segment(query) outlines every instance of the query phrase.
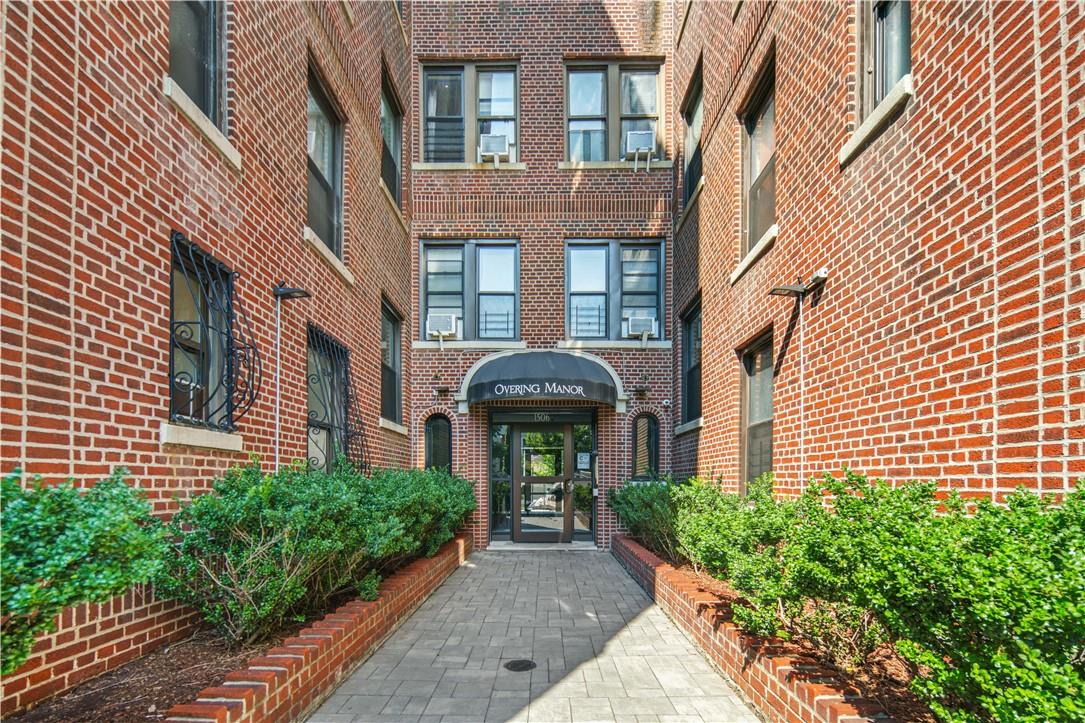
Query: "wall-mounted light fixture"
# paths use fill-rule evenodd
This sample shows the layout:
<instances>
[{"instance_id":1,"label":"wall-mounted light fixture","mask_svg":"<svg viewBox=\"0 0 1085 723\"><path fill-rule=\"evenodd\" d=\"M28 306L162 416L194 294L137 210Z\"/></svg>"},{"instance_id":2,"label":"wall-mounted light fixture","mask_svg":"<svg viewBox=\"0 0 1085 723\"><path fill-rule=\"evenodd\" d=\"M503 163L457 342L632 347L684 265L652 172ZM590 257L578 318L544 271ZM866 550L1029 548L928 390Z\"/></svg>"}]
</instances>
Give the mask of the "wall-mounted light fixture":
<instances>
[{"instance_id":1,"label":"wall-mounted light fixture","mask_svg":"<svg viewBox=\"0 0 1085 723\"><path fill-rule=\"evenodd\" d=\"M275 383L274 418L274 468L277 473L279 469L280 447L280 399L281 377L281 301L308 298L312 295L305 289L294 287L287 287L284 280L272 288L275 301L275 337L276 359Z\"/></svg>"}]
</instances>

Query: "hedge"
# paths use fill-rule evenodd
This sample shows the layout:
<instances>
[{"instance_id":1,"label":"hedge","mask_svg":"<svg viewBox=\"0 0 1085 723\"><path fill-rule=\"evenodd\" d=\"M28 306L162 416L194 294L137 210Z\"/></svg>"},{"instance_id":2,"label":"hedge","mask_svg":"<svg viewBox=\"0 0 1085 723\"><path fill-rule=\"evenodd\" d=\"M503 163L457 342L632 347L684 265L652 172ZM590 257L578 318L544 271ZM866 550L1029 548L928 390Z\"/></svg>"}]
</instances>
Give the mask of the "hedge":
<instances>
[{"instance_id":1,"label":"hedge","mask_svg":"<svg viewBox=\"0 0 1085 723\"><path fill-rule=\"evenodd\" d=\"M889 641L912 670L911 688L942 721L1073 721L1085 719L1085 489L1081 486L1058 501L1018 490L1001 506L986 500L969 504L955 493L940 499L933 482L889 485L846 470L840 479L827 474L797 499L775 500L770 475L754 481L745 496L728 494L704 479L682 484L628 485L608 498L635 538L664 555L686 560L702 571L729 582L745 599L734 610L736 624L761 635L801 636L813 642L845 669L856 664L878 646ZM647 498L650 515L634 508Z\"/></svg>"}]
</instances>

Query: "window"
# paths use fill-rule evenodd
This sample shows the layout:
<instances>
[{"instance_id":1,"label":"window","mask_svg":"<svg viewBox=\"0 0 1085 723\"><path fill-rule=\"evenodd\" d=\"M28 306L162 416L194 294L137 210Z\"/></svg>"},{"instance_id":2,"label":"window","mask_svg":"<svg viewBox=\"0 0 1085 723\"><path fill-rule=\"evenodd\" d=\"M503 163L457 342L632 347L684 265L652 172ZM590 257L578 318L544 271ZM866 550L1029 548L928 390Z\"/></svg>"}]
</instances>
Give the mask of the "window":
<instances>
[{"instance_id":1,"label":"window","mask_svg":"<svg viewBox=\"0 0 1085 723\"><path fill-rule=\"evenodd\" d=\"M440 414L436 414L429 417L425 424L425 467L451 470L451 463L452 445L450 420L445 416Z\"/></svg>"},{"instance_id":2,"label":"window","mask_svg":"<svg viewBox=\"0 0 1085 723\"><path fill-rule=\"evenodd\" d=\"M653 415L645 413L638 416L634 419L632 431L633 435L633 457L632 478L655 477L659 471L659 432L658 421Z\"/></svg>"},{"instance_id":3,"label":"window","mask_svg":"<svg viewBox=\"0 0 1085 723\"><path fill-rule=\"evenodd\" d=\"M689 422L701 417L701 363L702 333L701 310L699 305L684 317L683 322L682 387L683 399L682 416L683 422Z\"/></svg>"},{"instance_id":4,"label":"window","mask_svg":"<svg viewBox=\"0 0 1085 723\"><path fill-rule=\"evenodd\" d=\"M662 244L652 241L617 241L575 240L568 243L566 257L566 287L567 331L570 338L589 339L614 339L641 338L646 332L649 338L662 337L662 295L663 291Z\"/></svg>"},{"instance_id":5,"label":"window","mask_svg":"<svg viewBox=\"0 0 1085 723\"><path fill-rule=\"evenodd\" d=\"M331 472L340 456L349 456L351 433L348 423L351 395L349 353L345 347L311 324L308 331L307 370L307 456L309 467Z\"/></svg>"},{"instance_id":6,"label":"window","mask_svg":"<svg viewBox=\"0 0 1085 723\"><path fill-rule=\"evenodd\" d=\"M381 416L390 421L399 423L401 419L401 381L400 316L385 303L382 303L381 328Z\"/></svg>"},{"instance_id":7,"label":"window","mask_svg":"<svg viewBox=\"0 0 1085 723\"><path fill-rule=\"evenodd\" d=\"M685 122L684 164L683 175L683 182L684 202L688 203L697 187L701 177L702 164L701 155L701 135L703 119L703 89L701 77L701 66L698 66L693 79L687 101L683 110L683 118Z\"/></svg>"},{"instance_id":8,"label":"window","mask_svg":"<svg viewBox=\"0 0 1085 723\"><path fill-rule=\"evenodd\" d=\"M775 168L776 150L775 145L774 68L770 66L744 120L745 133L744 152L744 216L747 230L744 236L743 253L749 251L763 236L775 222Z\"/></svg>"},{"instance_id":9,"label":"window","mask_svg":"<svg viewBox=\"0 0 1085 723\"><path fill-rule=\"evenodd\" d=\"M482 155L491 152L495 143L501 144L500 137L506 138L508 152L500 160L515 162L518 156L517 147L517 72L515 67L486 66L470 64L452 67L433 66L424 69L424 129L423 158L425 162L454 163L490 161Z\"/></svg>"},{"instance_id":10,"label":"window","mask_svg":"<svg viewBox=\"0 0 1085 723\"><path fill-rule=\"evenodd\" d=\"M629 132L648 132L655 138L653 157L662 157L662 134L658 99L660 95L658 66L641 66L611 63L602 65L570 65L567 70L566 88L567 142L567 158L574 162L626 160Z\"/></svg>"},{"instance_id":11,"label":"window","mask_svg":"<svg viewBox=\"0 0 1085 723\"><path fill-rule=\"evenodd\" d=\"M213 1L184 0L170 3L170 15L169 19L170 41L169 75L181 89L214 124L221 129L224 124L222 79L224 23L223 2Z\"/></svg>"},{"instance_id":12,"label":"window","mask_svg":"<svg viewBox=\"0 0 1085 723\"><path fill-rule=\"evenodd\" d=\"M518 316L519 301L518 282L518 248L514 240L485 240L428 242L423 248L423 289L424 309L423 338L430 338L430 332L438 330L441 315L452 315L456 320L454 332L443 334L445 338L511 340L519 337Z\"/></svg>"},{"instance_id":13,"label":"window","mask_svg":"<svg viewBox=\"0 0 1085 723\"><path fill-rule=\"evenodd\" d=\"M401 168L401 156L402 113L399 104L386 81L382 85L380 114L380 122L382 141L381 177L385 186L398 204L401 200L400 186L402 177Z\"/></svg>"},{"instance_id":14,"label":"window","mask_svg":"<svg viewBox=\"0 0 1085 723\"><path fill-rule=\"evenodd\" d=\"M259 387L259 355L247 331L244 313L234 289L235 274L185 238L179 231L171 234L172 249L170 327L170 419L174 422L232 432L236 422L253 404Z\"/></svg>"},{"instance_id":15,"label":"window","mask_svg":"<svg viewBox=\"0 0 1085 723\"><path fill-rule=\"evenodd\" d=\"M742 355L745 384L743 418L744 480L749 481L772 469L773 374L772 342L770 338L758 342Z\"/></svg>"},{"instance_id":16,"label":"window","mask_svg":"<svg viewBox=\"0 0 1085 723\"><path fill-rule=\"evenodd\" d=\"M343 165L342 122L329 100L318 78L310 71L308 83L307 126L308 170L308 206L307 219L308 225L336 256L341 256L342 172Z\"/></svg>"},{"instance_id":17,"label":"window","mask_svg":"<svg viewBox=\"0 0 1085 723\"><path fill-rule=\"evenodd\" d=\"M864 77L863 92L864 99L863 115L869 114L901 78L911 72L911 48L910 3L906 0L882 0L875 2L865 2L862 6L866 14L862 21L863 31Z\"/></svg>"}]
</instances>

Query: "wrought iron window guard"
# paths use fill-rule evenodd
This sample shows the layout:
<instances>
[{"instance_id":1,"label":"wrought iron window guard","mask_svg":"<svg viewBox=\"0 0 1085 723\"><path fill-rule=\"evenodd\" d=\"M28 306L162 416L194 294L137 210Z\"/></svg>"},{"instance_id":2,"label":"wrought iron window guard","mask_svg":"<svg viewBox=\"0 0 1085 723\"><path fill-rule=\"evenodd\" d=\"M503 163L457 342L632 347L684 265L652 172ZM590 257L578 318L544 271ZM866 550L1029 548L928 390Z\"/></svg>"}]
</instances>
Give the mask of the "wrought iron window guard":
<instances>
[{"instance_id":1,"label":"wrought iron window guard","mask_svg":"<svg viewBox=\"0 0 1085 723\"><path fill-rule=\"evenodd\" d=\"M241 274L230 270L175 229L171 234L172 257L170 343L170 421L228 432L234 431L237 421L251 408L259 393L262 382L262 359L255 344L248 318L235 292L235 283Z\"/></svg>"},{"instance_id":2,"label":"wrought iron window guard","mask_svg":"<svg viewBox=\"0 0 1085 723\"><path fill-rule=\"evenodd\" d=\"M357 411L352 389L348 349L315 325L308 326L308 357L307 374L308 404L307 425L308 463L311 468L331 471L341 454L359 471L366 472L370 469L368 451L361 417Z\"/></svg>"}]
</instances>

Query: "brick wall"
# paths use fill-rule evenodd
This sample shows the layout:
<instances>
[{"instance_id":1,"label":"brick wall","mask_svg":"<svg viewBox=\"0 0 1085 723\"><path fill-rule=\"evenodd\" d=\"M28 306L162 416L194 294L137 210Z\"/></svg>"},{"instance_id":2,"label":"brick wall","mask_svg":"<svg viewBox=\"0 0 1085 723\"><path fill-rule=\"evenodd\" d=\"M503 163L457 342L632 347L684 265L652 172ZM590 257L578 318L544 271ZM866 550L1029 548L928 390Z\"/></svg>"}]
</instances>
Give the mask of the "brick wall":
<instances>
[{"instance_id":1,"label":"brick wall","mask_svg":"<svg viewBox=\"0 0 1085 723\"><path fill-rule=\"evenodd\" d=\"M857 37L856 3L674 2L673 113L677 113L697 63L703 59L705 93L703 147L705 186L675 242L674 311L701 294L704 315L703 428L675 440L675 470L717 476L732 489L741 481L739 350L761 333L772 330L775 362L773 465L781 491L797 491L807 477L844 466L892 479L933 478L969 494L998 497L1016 486L1060 491L1085 474L1085 320L1085 253L1084 102L1085 13L1079 3L914 2L912 8L912 73L915 94L901 114L852 161L841 168L837 154L860 121L857 110ZM775 52L778 240L734 285L728 277L739 262L741 220L741 110L764 60ZM831 271L824 289L804 302L800 324L793 299L766 296L769 289L810 275L824 265Z\"/></svg>"},{"instance_id":2,"label":"brick wall","mask_svg":"<svg viewBox=\"0 0 1085 723\"><path fill-rule=\"evenodd\" d=\"M408 40L393 3L228 3L227 28L228 139L242 158L237 171L174 107L161 90L169 62L169 4L125 2L107 4L10 2L3 5L4 44L2 250L3 305L0 323L0 473L19 467L29 474L90 484L123 465L164 516L175 507L174 499L205 490L216 473L255 454L270 462L273 445L273 284L282 281L311 290L313 299L283 304L282 451L284 460L305 457L306 322L313 321L350 347L353 382L374 463L406 464L409 447L401 436L379 429L379 298L386 297L406 315L405 340L412 332L408 236L380 187L379 83L382 59L404 99L410 88ZM236 285L264 362L264 384L254 407L239 423L242 453L161 445L158 426L168 417L170 230L176 228L241 275ZM102 672L187 632L194 617L140 588L107 603L66 611L55 634L40 641L26 666L3 681L3 709L20 707ZM345 116L344 260L357 282L349 287L301 239L306 216L306 72L310 58ZM406 158L411 150L410 118L405 124ZM404 344L405 377L409 378L410 346Z\"/></svg>"}]
</instances>

